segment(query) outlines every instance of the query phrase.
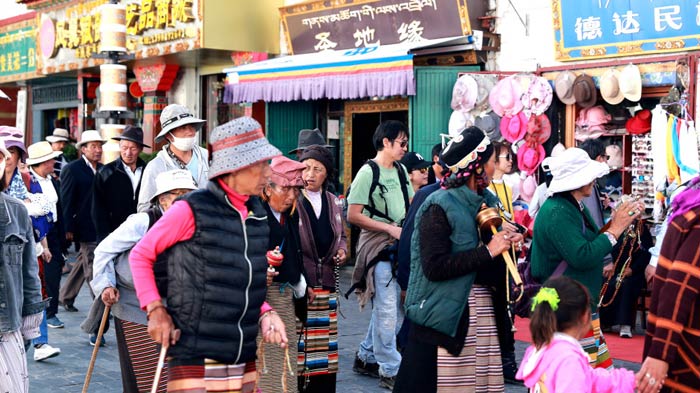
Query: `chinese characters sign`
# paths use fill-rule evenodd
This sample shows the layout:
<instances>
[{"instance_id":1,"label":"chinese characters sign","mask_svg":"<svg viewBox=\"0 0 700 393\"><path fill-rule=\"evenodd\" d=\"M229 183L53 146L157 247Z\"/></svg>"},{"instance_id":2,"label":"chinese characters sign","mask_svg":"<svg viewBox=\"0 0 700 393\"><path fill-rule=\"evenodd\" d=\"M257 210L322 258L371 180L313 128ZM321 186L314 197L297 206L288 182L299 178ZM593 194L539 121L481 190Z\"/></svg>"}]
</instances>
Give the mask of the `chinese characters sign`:
<instances>
[{"instance_id":1,"label":"chinese characters sign","mask_svg":"<svg viewBox=\"0 0 700 393\"><path fill-rule=\"evenodd\" d=\"M585 58L596 58L622 56L650 53L684 51L700 48L700 0L663 0L645 1L623 0L586 0L571 2L560 0L552 0L556 46L556 58L561 61L574 60Z\"/></svg>"},{"instance_id":2,"label":"chinese characters sign","mask_svg":"<svg viewBox=\"0 0 700 393\"><path fill-rule=\"evenodd\" d=\"M348 0L341 2L334 2L320 1L282 8L280 11L288 47L292 53L297 54L368 47L391 44L420 42L424 40L467 35L471 33L466 0Z\"/></svg>"},{"instance_id":3,"label":"chinese characters sign","mask_svg":"<svg viewBox=\"0 0 700 393\"><path fill-rule=\"evenodd\" d=\"M22 79L22 75L28 76L29 73L34 74L36 70L36 49L35 38L36 30L34 26L28 26L0 32L0 82Z\"/></svg>"}]
</instances>

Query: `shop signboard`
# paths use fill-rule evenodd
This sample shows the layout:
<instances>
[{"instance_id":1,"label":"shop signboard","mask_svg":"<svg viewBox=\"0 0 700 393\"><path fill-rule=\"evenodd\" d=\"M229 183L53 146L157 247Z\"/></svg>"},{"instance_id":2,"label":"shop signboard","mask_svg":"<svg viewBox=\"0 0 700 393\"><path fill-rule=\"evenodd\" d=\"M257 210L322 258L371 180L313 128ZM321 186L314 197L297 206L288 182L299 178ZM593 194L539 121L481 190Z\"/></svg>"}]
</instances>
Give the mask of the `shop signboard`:
<instances>
[{"instance_id":1,"label":"shop signboard","mask_svg":"<svg viewBox=\"0 0 700 393\"><path fill-rule=\"evenodd\" d=\"M99 65L104 61L93 56L99 51L101 34L100 23L101 17L100 6L110 1L106 0L74 0L69 2L43 8L38 16L39 34L39 65L42 73L49 74ZM127 0L122 2L125 8L127 43L127 51L137 59L154 57L201 48L202 14L202 0Z\"/></svg>"},{"instance_id":2,"label":"shop signboard","mask_svg":"<svg viewBox=\"0 0 700 393\"><path fill-rule=\"evenodd\" d=\"M471 34L467 4L467 0L351 0L332 2L323 0L292 6L279 8L288 48L294 54L312 53L327 50L341 50L382 45L419 42L423 40L463 36Z\"/></svg>"},{"instance_id":3,"label":"shop signboard","mask_svg":"<svg viewBox=\"0 0 700 393\"><path fill-rule=\"evenodd\" d=\"M624 0L590 0L574 1L552 0L557 60L564 61L637 55L653 53L676 52L700 49L700 3L696 0L664 0L646 1Z\"/></svg>"},{"instance_id":4,"label":"shop signboard","mask_svg":"<svg viewBox=\"0 0 700 393\"><path fill-rule=\"evenodd\" d=\"M3 28L0 32L0 83L27 79L36 76L36 42L35 38L36 32L34 20L32 19L14 24L8 28Z\"/></svg>"}]
</instances>

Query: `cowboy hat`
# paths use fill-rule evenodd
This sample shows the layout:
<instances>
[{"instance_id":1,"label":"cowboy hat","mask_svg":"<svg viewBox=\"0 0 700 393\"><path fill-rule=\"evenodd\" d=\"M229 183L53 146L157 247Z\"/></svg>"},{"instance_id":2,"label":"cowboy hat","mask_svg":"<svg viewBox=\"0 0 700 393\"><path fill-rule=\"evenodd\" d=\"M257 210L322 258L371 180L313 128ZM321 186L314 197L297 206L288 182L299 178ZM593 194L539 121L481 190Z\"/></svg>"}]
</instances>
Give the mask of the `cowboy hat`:
<instances>
[{"instance_id":1,"label":"cowboy hat","mask_svg":"<svg viewBox=\"0 0 700 393\"><path fill-rule=\"evenodd\" d=\"M635 113L635 116L629 119L626 124L626 128L629 133L635 135L643 134L651 130L651 126L652 114L650 110L646 109L643 109Z\"/></svg>"},{"instance_id":2,"label":"cowboy hat","mask_svg":"<svg viewBox=\"0 0 700 393\"><path fill-rule=\"evenodd\" d=\"M68 130L61 128L55 128L53 131L52 135L47 136L46 139L49 143L64 142L69 142L73 141Z\"/></svg>"},{"instance_id":3,"label":"cowboy hat","mask_svg":"<svg viewBox=\"0 0 700 393\"><path fill-rule=\"evenodd\" d=\"M547 194L551 195L555 193L575 190L589 184L595 180L609 173L610 169L607 164L592 160L585 151L579 148L569 148L560 155L556 157L549 157L544 160L542 164L543 168L551 172L553 178L548 188Z\"/></svg>"},{"instance_id":4,"label":"cowboy hat","mask_svg":"<svg viewBox=\"0 0 700 393\"><path fill-rule=\"evenodd\" d=\"M590 75L582 74L574 79L573 91L576 102L576 104L583 108L588 108L594 106L597 100L597 93L595 83Z\"/></svg>"},{"instance_id":5,"label":"cowboy hat","mask_svg":"<svg viewBox=\"0 0 700 393\"><path fill-rule=\"evenodd\" d=\"M567 70L562 72L558 74L554 82L554 89L560 101L565 104L570 105L575 104L576 100L573 93L573 87L576 76L573 72Z\"/></svg>"},{"instance_id":6,"label":"cowboy hat","mask_svg":"<svg viewBox=\"0 0 700 393\"><path fill-rule=\"evenodd\" d=\"M36 165L49 160L54 159L63 153L60 151L53 151L53 150L49 142L45 141L41 141L28 146L28 157L26 161L27 166L31 166Z\"/></svg>"},{"instance_id":7,"label":"cowboy hat","mask_svg":"<svg viewBox=\"0 0 700 393\"><path fill-rule=\"evenodd\" d=\"M620 72L613 68L606 71L599 79L601 97L608 103L612 105L616 105L623 101L625 97L623 92L620 88L619 82L620 78Z\"/></svg>"},{"instance_id":8,"label":"cowboy hat","mask_svg":"<svg viewBox=\"0 0 700 393\"><path fill-rule=\"evenodd\" d=\"M521 100L522 92L519 82L512 76L509 76L499 81L489 95L489 102L494 112L501 116L514 116L524 108Z\"/></svg>"},{"instance_id":9,"label":"cowboy hat","mask_svg":"<svg viewBox=\"0 0 700 393\"><path fill-rule=\"evenodd\" d=\"M299 131L298 136L298 142L297 147L289 152L288 154L294 154L301 150L313 145L317 145L322 146L326 148L330 148L334 146L326 144L325 138L321 132L318 128L312 130L310 129L303 129Z\"/></svg>"},{"instance_id":10,"label":"cowboy hat","mask_svg":"<svg viewBox=\"0 0 700 393\"><path fill-rule=\"evenodd\" d=\"M619 78L619 86L625 98L636 103L641 99L642 85L640 70L635 64L629 64L623 68Z\"/></svg>"},{"instance_id":11,"label":"cowboy hat","mask_svg":"<svg viewBox=\"0 0 700 393\"><path fill-rule=\"evenodd\" d=\"M170 104L164 108L160 115L161 130L155 138L155 143L159 143L164 139L165 135L177 128L185 125L192 124L198 132L206 121L195 117L187 107L177 104Z\"/></svg>"},{"instance_id":12,"label":"cowboy hat","mask_svg":"<svg viewBox=\"0 0 700 393\"><path fill-rule=\"evenodd\" d=\"M151 147L143 142L143 130L139 127L130 126L126 126L126 127L120 135L110 138L118 141L123 140L130 141L138 144L144 147L150 148Z\"/></svg>"},{"instance_id":13,"label":"cowboy hat","mask_svg":"<svg viewBox=\"0 0 700 393\"><path fill-rule=\"evenodd\" d=\"M81 135L81 140L77 143L76 147L79 149L86 144L92 142L101 142L101 144L105 144L107 141L103 139L99 131L93 130L85 130Z\"/></svg>"}]
</instances>

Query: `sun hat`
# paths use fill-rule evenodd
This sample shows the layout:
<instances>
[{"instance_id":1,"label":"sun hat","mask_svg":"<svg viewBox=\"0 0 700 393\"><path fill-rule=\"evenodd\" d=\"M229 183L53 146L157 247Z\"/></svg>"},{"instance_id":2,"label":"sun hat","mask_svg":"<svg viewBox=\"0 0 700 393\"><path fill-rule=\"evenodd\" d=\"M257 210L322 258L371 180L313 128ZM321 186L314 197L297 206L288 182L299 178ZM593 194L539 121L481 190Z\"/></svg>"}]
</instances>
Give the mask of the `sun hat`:
<instances>
[{"instance_id":1,"label":"sun hat","mask_svg":"<svg viewBox=\"0 0 700 393\"><path fill-rule=\"evenodd\" d=\"M451 172L454 173L466 168L472 163L485 156L489 150L493 151L489 138L479 128L471 126L461 131L460 134L450 140L440 153L440 158Z\"/></svg>"},{"instance_id":2,"label":"sun hat","mask_svg":"<svg viewBox=\"0 0 700 393\"><path fill-rule=\"evenodd\" d=\"M566 147L561 143L557 143L552 149L550 155L552 157L556 157L562 154L566 149Z\"/></svg>"},{"instance_id":3,"label":"sun hat","mask_svg":"<svg viewBox=\"0 0 700 393\"><path fill-rule=\"evenodd\" d=\"M511 143L514 143L519 140L523 139L527 132L528 119L523 112L520 112L511 117L509 116L505 116L501 118L500 127L500 132L504 139Z\"/></svg>"},{"instance_id":4,"label":"sun hat","mask_svg":"<svg viewBox=\"0 0 700 393\"><path fill-rule=\"evenodd\" d=\"M426 168L431 167L433 163L424 159L421 155L415 152L407 152L403 157L400 162L404 165L409 173L414 170L417 170Z\"/></svg>"},{"instance_id":5,"label":"sun hat","mask_svg":"<svg viewBox=\"0 0 700 393\"><path fill-rule=\"evenodd\" d=\"M167 134L177 128L185 125L192 124L198 132L206 121L195 117L187 107L179 104L170 104L163 109L160 115L161 130L155 138L155 143L161 142Z\"/></svg>"},{"instance_id":6,"label":"sun hat","mask_svg":"<svg viewBox=\"0 0 700 393\"><path fill-rule=\"evenodd\" d=\"M576 103L576 99L573 93L573 87L576 76L573 72L567 70L562 72L558 74L554 82L554 89L560 101L565 104L571 105Z\"/></svg>"},{"instance_id":7,"label":"sun hat","mask_svg":"<svg viewBox=\"0 0 700 393\"><path fill-rule=\"evenodd\" d=\"M177 189L183 189L196 190L197 188L191 173L187 170L179 169L159 173L155 179L156 187L155 191L150 199L151 203L155 203L159 196L167 192Z\"/></svg>"},{"instance_id":8,"label":"sun hat","mask_svg":"<svg viewBox=\"0 0 700 393\"><path fill-rule=\"evenodd\" d=\"M599 79L599 83L601 96L606 102L612 105L616 105L623 101L625 97L623 92L620 88L619 82L620 78L620 72L612 67L606 71Z\"/></svg>"},{"instance_id":9,"label":"sun hat","mask_svg":"<svg viewBox=\"0 0 700 393\"><path fill-rule=\"evenodd\" d=\"M150 148L151 147L143 142L143 131L140 127L136 127L128 125L120 135L110 138L117 141L124 140L134 142L144 147Z\"/></svg>"},{"instance_id":10,"label":"sun hat","mask_svg":"<svg viewBox=\"0 0 700 393\"><path fill-rule=\"evenodd\" d=\"M210 135L210 140L212 155L209 173L209 180L222 175L234 172L259 162L269 160L282 154L278 149L271 144L264 136L261 125L251 117L240 117L216 127Z\"/></svg>"},{"instance_id":11,"label":"sun hat","mask_svg":"<svg viewBox=\"0 0 700 393\"><path fill-rule=\"evenodd\" d=\"M0 139L0 153L2 153L6 159L10 157L10 153L5 146L4 140Z\"/></svg>"},{"instance_id":12,"label":"sun hat","mask_svg":"<svg viewBox=\"0 0 700 393\"><path fill-rule=\"evenodd\" d=\"M553 177L547 192L549 196L555 193L575 190L590 183L596 179L608 174L610 169L607 164L592 160L585 151L579 148L570 148L565 150L562 154L556 157L549 157L545 159L542 165L550 171Z\"/></svg>"},{"instance_id":13,"label":"sun hat","mask_svg":"<svg viewBox=\"0 0 700 393\"><path fill-rule=\"evenodd\" d=\"M499 81L491 91L489 95L489 102L493 111L497 113L500 117L507 116L513 116L522 111L523 105L521 100L522 92L519 82L512 76L509 76Z\"/></svg>"},{"instance_id":14,"label":"sun hat","mask_svg":"<svg viewBox=\"0 0 700 393\"><path fill-rule=\"evenodd\" d=\"M41 141L28 146L28 157L26 160L26 164L29 166L35 165L49 160L54 159L63 153L60 151L53 151L53 150L49 142L45 141Z\"/></svg>"},{"instance_id":15,"label":"sun hat","mask_svg":"<svg viewBox=\"0 0 700 393\"><path fill-rule=\"evenodd\" d=\"M23 132L18 129L14 127L8 126L0 126L0 139L4 140L5 146L8 150L12 147L16 147L20 151L22 159L26 159L27 155L27 151L26 147L24 143L24 136Z\"/></svg>"},{"instance_id":16,"label":"sun hat","mask_svg":"<svg viewBox=\"0 0 700 393\"><path fill-rule=\"evenodd\" d=\"M93 130L85 130L81 135L81 140L75 146L79 149L84 145L91 142L100 142L104 145L107 141L103 139L99 131Z\"/></svg>"},{"instance_id":17,"label":"sun hat","mask_svg":"<svg viewBox=\"0 0 700 393\"><path fill-rule=\"evenodd\" d=\"M296 148L288 152L288 154L296 154L298 150L303 150L310 146L317 145L322 146L326 148L330 148L333 146L327 144L325 138L321 132L318 128L312 130L310 129L303 129L299 131L298 136L298 143Z\"/></svg>"},{"instance_id":18,"label":"sun hat","mask_svg":"<svg viewBox=\"0 0 700 393\"><path fill-rule=\"evenodd\" d=\"M478 87L476 103L471 112L476 117L477 115L491 110L488 99L491 91L495 86L497 81L497 76L494 74L478 74L470 74L476 82Z\"/></svg>"},{"instance_id":19,"label":"sun hat","mask_svg":"<svg viewBox=\"0 0 700 393\"><path fill-rule=\"evenodd\" d=\"M646 109L643 109L636 112L634 116L628 120L626 124L626 128L629 133L634 135L638 135L643 134L651 130L651 126L652 114L650 110Z\"/></svg>"},{"instance_id":20,"label":"sun hat","mask_svg":"<svg viewBox=\"0 0 700 393\"><path fill-rule=\"evenodd\" d=\"M527 126L527 130L526 139L530 138L534 139L534 142L541 144L545 143L549 139L551 135L551 124L548 118L545 114L541 114L537 115L533 113L528 120Z\"/></svg>"},{"instance_id":21,"label":"sun hat","mask_svg":"<svg viewBox=\"0 0 700 393\"><path fill-rule=\"evenodd\" d=\"M619 145L614 144L606 146L605 153L608 157L607 163L610 168L618 169L623 167L623 163L622 150Z\"/></svg>"},{"instance_id":22,"label":"sun hat","mask_svg":"<svg viewBox=\"0 0 700 393\"><path fill-rule=\"evenodd\" d=\"M453 87L451 103L451 108L456 111L467 112L471 111L475 107L478 96L478 85L475 79L471 75L465 74L458 78Z\"/></svg>"},{"instance_id":23,"label":"sun hat","mask_svg":"<svg viewBox=\"0 0 700 393\"><path fill-rule=\"evenodd\" d=\"M499 141L503 139L500 130L500 124L501 118L493 111L490 110L486 113L481 113L475 116L474 121L474 126L479 128L488 136L490 140L495 141Z\"/></svg>"},{"instance_id":24,"label":"sun hat","mask_svg":"<svg viewBox=\"0 0 700 393\"><path fill-rule=\"evenodd\" d=\"M304 187L304 182L302 177L302 173L306 166L300 162L288 158L280 155L272 159L270 166L272 173L270 177L270 182L282 187Z\"/></svg>"},{"instance_id":25,"label":"sun hat","mask_svg":"<svg viewBox=\"0 0 700 393\"><path fill-rule=\"evenodd\" d=\"M530 83L521 98L524 107L532 113L539 115L545 112L551 104L553 94L551 85L549 83L545 78L533 76L530 80Z\"/></svg>"},{"instance_id":26,"label":"sun hat","mask_svg":"<svg viewBox=\"0 0 700 393\"><path fill-rule=\"evenodd\" d=\"M62 142L69 142L73 141L68 130L61 128L55 128L52 133L52 135L47 136L46 139L49 143Z\"/></svg>"},{"instance_id":27,"label":"sun hat","mask_svg":"<svg viewBox=\"0 0 700 393\"><path fill-rule=\"evenodd\" d=\"M448 124L448 133L451 137L455 137L461 133L465 128L473 126L475 121L474 117L469 112L465 112L454 110L451 115Z\"/></svg>"},{"instance_id":28,"label":"sun hat","mask_svg":"<svg viewBox=\"0 0 700 393\"><path fill-rule=\"evenodd\" d=\"M627 64L621 72L619 79L619 86L625 98L636 103L641 99L642 87L642 82L639 68L633 64Z\"/></svg>"},{"instance_id":29,"label":"sun hat","mask_svg":"<svg viewBox=\"0 0 700 393\"><path fill-rule=\"evenodd\" d=\"M518 165L519 169L531 176L537 170L539 166L546 157L546 153L543 146L539 143L534 145L525 143L518 151Z\"/></svg>"},{"instance_id":30,"label":"sun hat","mask_svg":"<svg viewBox=\"0 0 700 393\"><path fill-rule=\"evenodd\" d=\"M590 75L582 74L574 79L573 91L576 102L577 105L583 108L588 108L594 106L597 100L597 93L595 83Z\"/></svg>"}]
</instances>

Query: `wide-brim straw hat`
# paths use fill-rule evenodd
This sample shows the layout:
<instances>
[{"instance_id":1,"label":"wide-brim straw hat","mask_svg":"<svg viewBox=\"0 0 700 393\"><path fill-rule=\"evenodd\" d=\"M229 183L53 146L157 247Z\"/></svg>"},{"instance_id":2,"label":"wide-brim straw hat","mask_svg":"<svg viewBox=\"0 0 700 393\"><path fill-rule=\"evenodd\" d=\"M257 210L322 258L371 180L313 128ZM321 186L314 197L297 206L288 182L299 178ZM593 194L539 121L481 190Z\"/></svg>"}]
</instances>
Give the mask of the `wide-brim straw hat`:
<instances>
[{"instance_id":1,"label":"wide-brim straw hat","mask_svg":"<svg viewBox=\"0 0 700 393\"><path fill-rule=\"evenodd\" d=\"M619 86L625 98L636 103L641 99L642 87L642 82L640 70L635 64L627 64L621 72L619 79Z\"/></svg>"},{"instance_id":2,"label":"wide-brim straw hat","mask_svg":"<svg viewBox=\"0 0 700 393\"><path fill-rule=\"evenodd\" d=\"M178 189L184 189L195 190L198 188L195 183L191 173L187 170L178 169L164 172L157 175L155 180L156 186L156 190L149 200L154 204L159 196L167 192Z\"/></svg>"},{"instance_id":3,"label":"wide-brim straw hat","mask_svg":"<svg viewBox=\"0 0 700 393\"><path fill-rule=\"evenodd\" d=\"M28 146L28 157L26 160L26 164L29 166L36 165L49 160L54 159L61 155L63 152L53 150L49 142L45 141L41 141Z\"/></svg>"},{"instance_id":4,"label":"wide-brim straw hat","mask_svg":"<svg viewBox=\"0 0 700 393\"><path fill-rule=\"evenodd\" d=\"M557 96L562 103L569 105L576 104L576 99L573 93L573 87L576 76L573 72L567 70L562 72L558 74L554 82L554 90Z\"/></svg>"},{"instance_id":5,"label":"wide-brim straw hat","mask_svg":"<svg viewBox=\"0 0 700 393\"><path fill-rule=\"evenodd\" d=\"M216 127L212 132L210 138L212 156L209 174L209 180L222 175L234 172L259 162L269 160L282 154L282 152L270 143L264 136L261 125L251 117L241 117Z\"/></svg>"},{"instance_id":6,"label":"wide-brim straw hat","mask_svg":"<svg viewBox=\"0 0 700 393\"><path fill-rule=\"evenodd\" d=\"M91 142L100 142L104 144L108 141L103 139L99 131L93 130L85 130L81 135L81 140L75 146L79 149L84 145Z\"/></svg>"},{"instance_id":7,"label":"wide-brim straw hat","mask_svg":"<svg viewBox=\"0 0 700 393\"><path fill-rule=\"evenodd\" d=\"M50 135L46 137L46 141L51 142L49 143L64 142L69 142L73 141L68 130L61 128L55 128L53 131L52 135Z\"/></svg>"},{"instance_id":8,"label":"wide-brim straw hat","mask_svg":"<svg viewBox=\"0 0 700 393\"><path fill-rule=\"evenodd\" d=\"M195 117L187 107L177 104L170 104L163 109L160 116L161 130L155 138L155 143L161 142L168 133L177 128L185 125L192 124L198 132L206 121Z\"/></svg>"},{"instance_id":9,"label":"wide-brim straw hat","mask_svg":"<svg viewBox=\"0 0 700 393\"><path fill-rule=\"evenodd\" d=\"M550 171L553 177L552 181L548 189L548 196L560 192L572 191L580 188L609 173L610 169L608 165L591 159L585 151L579 148L569 148L556 157L548 157L543 161L542 166Z\"/></svg>"},{"instance_id":10,"label":"wide-brim straw hat","mask_svg":"<svg viewBox=\"0 0 700 393\"><path fill-rule=\"evenodd\" d=\"M613 68L608 70L599 78L599 82L601 97L608 103L612 105L617 105L625 99L624 94L620 87L619 81L620 79L620 72Z\"/></svg>"}]
</instances>

